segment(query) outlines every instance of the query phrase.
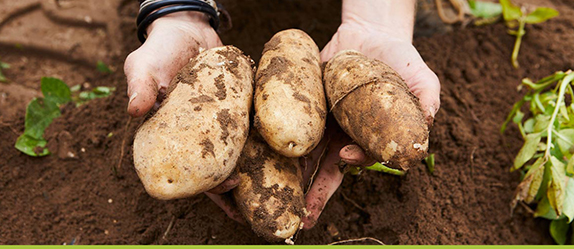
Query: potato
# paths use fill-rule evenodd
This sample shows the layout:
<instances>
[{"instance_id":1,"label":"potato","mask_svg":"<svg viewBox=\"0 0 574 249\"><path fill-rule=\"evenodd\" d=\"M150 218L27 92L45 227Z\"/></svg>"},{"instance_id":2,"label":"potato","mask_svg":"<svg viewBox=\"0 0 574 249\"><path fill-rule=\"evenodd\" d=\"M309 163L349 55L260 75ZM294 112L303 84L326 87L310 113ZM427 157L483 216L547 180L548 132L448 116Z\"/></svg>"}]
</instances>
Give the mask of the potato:
<instances>
[{"instance_id":1,"label":"potato","mask_svg":"<svg viewBox=\"0 0 574 249\"><path fill-rule=\"evenodd\" d=\"M165 99L157 112L142 124L136 134L133 147L135 168L147 192L152 196L159 199L171 199L192 196L210 189L221 183L232 173L248 135L249 127L249 112L252 101L254 68L252 60L247 57L236 47L226 46L203 51L180 71L174 79Z\"/></svg>"},{"instance_id":2,"label":"potato","mask_svg":"<svg viewBox=\"0 0 574 249\"><path fill-rule=\"evenodd\" d=\"M356 51L346 50L338 53L327 63L324 73L325 88L330 108L342 129L376 160L390 167L406 170L414 163L423 159L427 156L429 130L421 107L417 97L412 94L403 79L392 68L377 60L371 59Z\"/></svg>"},{"instance_id":3,"label":"potato","mask_svg":"<svg viewBox=\"0 0 574 249\"><path fill-rule=\"evenodd\" d=\"M321 140L325 128L326 114L326 103L322 81L319 49L312 39L302 30L290 29L278 33L265 45L256 76L256 87L254 99L255 113L254 125L266 141L274 150L287 157L299 157L309 153Z\"/></svg>"},{"instance_id":4,"label":"potato","mask_svg":"<svg viewBox=\"0 0 574 249\"><path fill-rule=\"evenodd\" d=\"M304 201L302 173L298 163L298 159L285 157L273 151L254 129L249 136L238 162L237 168L240 183L233 191L233 195L239 210L258 235L270 241L285 241L289 239L302 227L301 218L304 214Z\"/></svg>"}]
</instances>

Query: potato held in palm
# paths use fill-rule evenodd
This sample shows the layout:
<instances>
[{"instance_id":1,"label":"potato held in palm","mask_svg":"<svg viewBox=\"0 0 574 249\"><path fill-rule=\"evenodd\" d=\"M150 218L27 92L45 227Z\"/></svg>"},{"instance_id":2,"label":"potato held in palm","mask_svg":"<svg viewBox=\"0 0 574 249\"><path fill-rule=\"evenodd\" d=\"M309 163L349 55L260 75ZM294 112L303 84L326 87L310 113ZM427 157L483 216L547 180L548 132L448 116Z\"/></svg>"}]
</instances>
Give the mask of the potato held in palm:
<instances>
[{"instance_id":1,"label":"potato held in palm","mask_svg":"<svg viewBox=\"0 0 574 249\"><path fill-rule=\"evenodd\" d=\"M329 106L339 124L348 135L371 156L376 160L390 167L406 170L413 164L426 157L428 146L428 128L424 115L417 97L412 94L403 79L392 68L377 60L371 59L356 51L347 50L337 53L327 64L324 71L324 82Z\"/></svg>"},{"instance_id":2,"label":"potato held in palm","mask_svg":"<svg viewBox=\"0 0 574 249\"><path fill-rule=\"evenodd\" d=\"M208 190L223 182L232 172L246 140L249 128L249 112L252 100L253 84L253 62L238 49L231 46L209 49L202 52L179 72L174 79L166 97L158 111L142 125L135 136L134 145L134 166L147 192L152 196L159 199L170 199L188 197Z\"/></svg>"}]
</instances>

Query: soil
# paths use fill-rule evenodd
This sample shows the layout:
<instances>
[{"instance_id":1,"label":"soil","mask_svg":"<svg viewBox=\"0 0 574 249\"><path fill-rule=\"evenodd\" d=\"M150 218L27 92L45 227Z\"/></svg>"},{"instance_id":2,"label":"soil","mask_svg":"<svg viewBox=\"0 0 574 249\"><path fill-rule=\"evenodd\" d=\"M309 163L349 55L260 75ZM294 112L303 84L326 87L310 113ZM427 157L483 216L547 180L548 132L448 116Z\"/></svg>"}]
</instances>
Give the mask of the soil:
<instances>
[{"instance_id":1,"label":"soil","mask_svg":"<svg viewBox=\"0 0 574 249\"><path fill-rule=\"evenodd\" d=\"M230 219L204 195L175 201L158 201L147 195L134 170L131 150L134 131L142 119L128 121L125 77L122 71L124 57L139 46L134 25L138 7L135 0L76 1L1 0L0 19L0 59L13 67L4 71L10 82L0 84L0 240L1 244L266 244L248 228ZM533 218L523 207L518 207L511 216L510 203L521 174L507 171L522 142L515 127L500 135L499 128L512 105L521 95L515 88L523 77L540 78L556 71L573 68L574 6L569 0L521 1L560 8L561 16L546 23L528 27L519 58L521 69L513 69L509 60L514 39L506 33L504 24L479 27L452 27L452 31L415 39L415 45L442 82L442 103L430 136L430 151L436 155L436 170L432 175L422 163L413 167L404 178L372 172L357 176L346 176L343 183L326 207L315 228L299 233L296 244L325 244L344 239L372 236L388 244L552 244L547 220ZM247 0L243 1L221 0L233 19L233 28L221 36L225 44L235 44L257 61L266 41L278 30L295 27L305 30L323 48L340 23L340 0L316 1L295 0L289 1ZM45 133L53 155L41 158L28 157L14 148L14 142L23 131L25 106L34 96L40 96L39 81L42 76L59 77L71 86L81 84L84 90L99 86L114 86L118 88L111 97L94 100L80 107L66 106ZM110 75L98 72L95 65L100 59L114 70Z\"/></svg>"}]
</instances>

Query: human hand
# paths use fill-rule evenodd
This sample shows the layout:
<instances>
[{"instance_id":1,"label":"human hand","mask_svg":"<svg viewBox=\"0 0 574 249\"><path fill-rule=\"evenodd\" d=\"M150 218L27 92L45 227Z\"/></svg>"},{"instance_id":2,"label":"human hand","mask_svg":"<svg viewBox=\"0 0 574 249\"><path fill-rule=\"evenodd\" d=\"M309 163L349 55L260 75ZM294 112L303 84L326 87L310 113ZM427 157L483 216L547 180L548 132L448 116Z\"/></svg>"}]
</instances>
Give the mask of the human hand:
<instances>
[{"instance_id":1,"label":"human hand","mask_svg":"<svg viewBox=\"0 0 574 249\"><path fill-rule=\"evenodd\" d=\"M217 34L209 24L206 14L196 12L176 12L157 19L148 28L148 37L144 44L127 57L124 66L124 71L127 77L129 102L128 107L128 113L135 117L143 116L159 102L172 80L180 69L199 53L200 48L208 49L214 47L221 46L222 44ZM229 202L222 194L239 185L239 179L234 174L225 181L205 194L219 206L232 218L239 221L243 220L235 210L231 208Z\"/></svg>"},{"instance_id":2,"label":"human hand","mask_svg":"<svg viewBox=\"0 0 574 249\"><path fill-rule=\"evenodd\" d=\"M393 18L386 16L391 21L373 22L369 20L380 20L385 18L373 18L379 13L366 11L366 15L356 15L356 9L364 12L366 8L373 7L374 2L361 7L370 1L353 1L353 5L347 0L343 7L343 22L336 33L325 47L321 53L321 58L324 63L340 51L351 49L359 51L368 57L377 59L384 62L398 72L406 82L412 93L418 97L429 127L433 124L434 116L440 107L440 84L437 76L425 63L412 43L412 24L408 20L402 23L392 23ZM336 131L336 134L329 134L329 128L326 132L325 138L330 141L327 146L331 147L327 153L324 161L320 162L320 169L313 187L306 196L307 210L311 214L304 220L306 228L310 228L315 224L325 205L342 181L343 175L336 166L339 161L356 166L370 166L376 162L371 158L356 144L349 144L353 141L342 132L335 120L331 119L327 126L337 126L330 131ZM375 4L382 4L379 9L396 10L397 13L403 12L407 19L415 13L407 14L415 4L404 2L380 1ZM317 148L310 155L316 154L322 148ZM315 156L312 163L318 163Z\"/></svg>"},{"instance_id":3,"label":"human hand","mask_svg":"<svg viewBox=\"0 0 574 249\"><path fill-rule=\"evenodd\" d=\"M207 15L199 12L176 12L157 19L147 28L148 38L141 47L129 54L125 61L124 70L127 78L129 102L127 112L134 117L144 116L162 97L172 80L180 69L199 53L200 48L207 49L223 45L216 32L209 24Z\"/></svg>"}]
</instances>

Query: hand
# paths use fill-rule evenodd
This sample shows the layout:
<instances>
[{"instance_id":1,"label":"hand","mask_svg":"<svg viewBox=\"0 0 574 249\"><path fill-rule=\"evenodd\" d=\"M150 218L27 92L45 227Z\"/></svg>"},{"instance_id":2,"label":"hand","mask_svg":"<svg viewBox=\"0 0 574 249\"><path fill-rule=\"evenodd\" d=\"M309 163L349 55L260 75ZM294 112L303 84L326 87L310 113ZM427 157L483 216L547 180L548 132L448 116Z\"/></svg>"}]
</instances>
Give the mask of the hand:
<instances>
[{"instance_id":1,"label":"hand","mask_svg":"<svg viewBox=\"0 0 574 249\"><path fill-rule=\"evenodd\" d=\"M437 76L425 63L412 43L412 30L407 30L396 27L389 29L370 23L365 20L357 20L352 14L347 14L347 19L342 23L337 32L321 53L321 61L327 61L339 51L350 49L356 50L371 58L381 60L398 72L405 80L410 89L419 99L429 126L433 124L434 116L440 107L440 84ZM366 154L357 144L349 144L352 140L338 128L336 121L332 119L327 121L329 126L336 126L326 131L325 139L330 139L329 145L330 149L322 162L314 185L306 196L307 210L311 214L304 219L305 228L311 228L316 222L326 203L341 183L343 176L336 165L339 160L350 165L361 166L370 166L376 162ZM322 149L317 147L310 155L315 155ZM311 156L313 163L317 163L317 156ZM328 132L338 132L332 135ZM395 33L389 30L400 31Z\"/></svg>"},{"instance_id":2,"label":"hand","mask_svg":"<svg viewBox=\"0 0 574 249\"><path fill-rule=\"evenodd\" d=\"M144 44L127 56L124 66L124 71L127 77L129 103L128 104L128 113L135 118L145 115L156 103L160 99L172 80L180 69L198 54L200 48L207 49L223 45L218 36L208 22L208 18L205 14L198 12L176 12L157 19L148 28L148 37Z\"/></svg>"},{"instance_id":3,"label":"hand","mask_svg":"<svg viewBox=\"0 0 574 249\"><path fill-rule=\"evenodd\" d=\"M189 60L198 54L200 48L208 49L214 47L221 46L222 44L217 34L209 24L206 14L195 12L176 12L157 19L148 28L148 37L144 44L127 57L124 66L124 71L127 77L129 102L128 107L128 113L135 117L143 116L161 100L163 94L177 73ZM230 203L222 194L239 185L239 179L234 175L213 189L205 193L232 218L241 222L242 218L235 209L230 208Z\"/></svg>"}]
</instances>

